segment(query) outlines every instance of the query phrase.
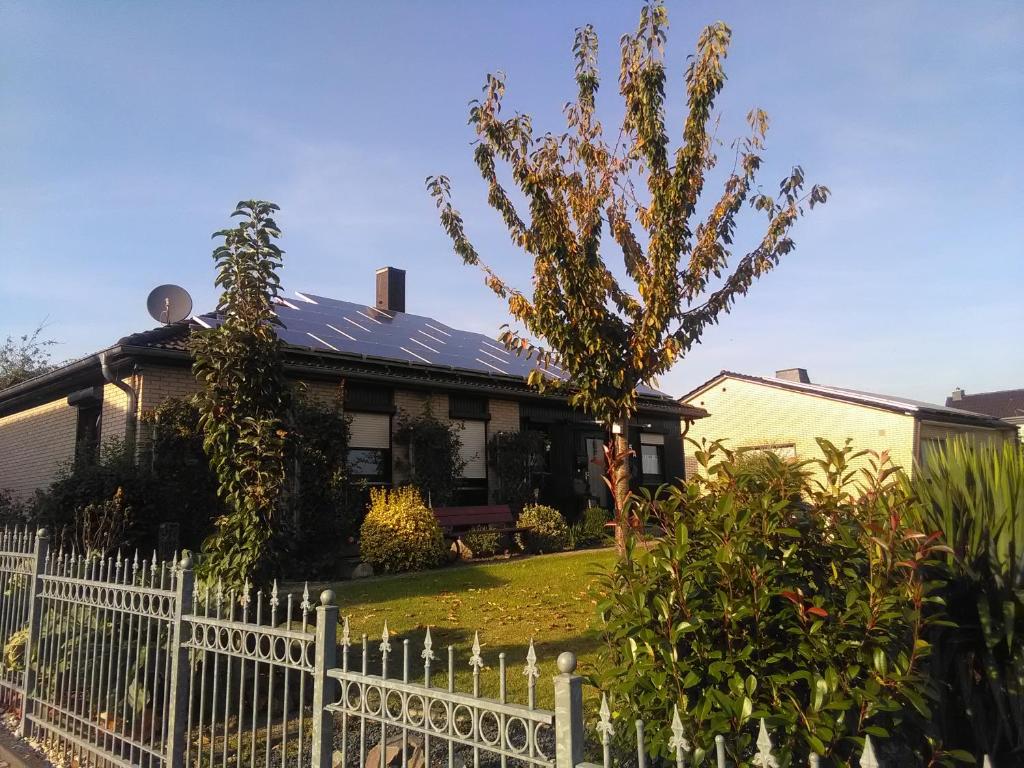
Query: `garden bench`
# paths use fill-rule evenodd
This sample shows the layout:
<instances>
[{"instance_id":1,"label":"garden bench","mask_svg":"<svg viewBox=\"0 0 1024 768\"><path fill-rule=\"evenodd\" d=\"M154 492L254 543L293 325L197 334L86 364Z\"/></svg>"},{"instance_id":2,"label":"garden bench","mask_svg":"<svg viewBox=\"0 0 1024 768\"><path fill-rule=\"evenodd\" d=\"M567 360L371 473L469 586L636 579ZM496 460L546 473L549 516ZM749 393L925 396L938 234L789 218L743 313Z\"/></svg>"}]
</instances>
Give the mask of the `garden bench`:
<instances>
[{"instance_id":1,"label":"garden bench","mask_svg":"<svg viewBox=\"0 0 1024 768\"><path fill-rule=\"evenodd\" d=\"M501 533L515 533L523 530L515 526L515 518L509 505L492 505L437 507L433 510L446 537L451 538L457 538L459 534L476 527L485 527Z\"/></svg>"}]
</instances>

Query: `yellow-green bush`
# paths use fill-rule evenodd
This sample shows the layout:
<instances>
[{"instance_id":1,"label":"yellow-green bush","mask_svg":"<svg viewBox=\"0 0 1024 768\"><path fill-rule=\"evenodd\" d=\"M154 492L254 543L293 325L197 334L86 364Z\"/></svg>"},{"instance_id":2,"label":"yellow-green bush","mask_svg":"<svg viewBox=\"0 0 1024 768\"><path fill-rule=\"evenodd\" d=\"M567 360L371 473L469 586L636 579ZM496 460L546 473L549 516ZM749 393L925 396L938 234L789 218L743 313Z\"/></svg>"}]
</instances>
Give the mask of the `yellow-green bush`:
<instances>
[{"instance_id":1,"label":"yellow-green bush","mask_svg":"<svg viewBox=\"0 0 1024 768\"><path fill-rule=\"evenodd\" d=\"M564 518L558 510L544 505L536 504L525 507L518 519L517 527L529 529L523 533L516 535L517 542L521 548L530 553L547 553L563 551L569 547L569 530Z\"/></svg>"},{"instance_id":2,"label":"yellow-green bush","mask_svg":"<svg viewBox=\"0 0 1024 768\"><path fill-rule=\"evenodd\" d=\"M393 573L434 567L442 562L445 552L444 539L435 515L425 504L418 490L410 486L393 489L372 489L368 513L360 529L360 552L362 559L378 571Z\"/></svg>"},{"instance_id":3,"label":"yellow-green bush","mask_svg":"<svg viewBox=\"0 0 1024 768\"><path fill-rule=\"evenodd\" d=\"M504 534L484 526L474 528L461 535L461 539L475 558L491 557L502 551Z\"/></svg>"}]
</instances>

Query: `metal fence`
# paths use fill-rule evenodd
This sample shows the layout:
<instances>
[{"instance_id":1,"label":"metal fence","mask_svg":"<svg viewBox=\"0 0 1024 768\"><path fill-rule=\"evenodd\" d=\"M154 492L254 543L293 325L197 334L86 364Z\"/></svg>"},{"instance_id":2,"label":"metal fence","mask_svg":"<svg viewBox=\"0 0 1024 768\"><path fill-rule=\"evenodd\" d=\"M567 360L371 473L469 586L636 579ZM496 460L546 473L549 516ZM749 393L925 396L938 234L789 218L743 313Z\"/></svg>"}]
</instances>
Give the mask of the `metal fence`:
<instances>
[{"instance_id":1,"label":"metal fence","mask_svg":"<svg viewBox=\"0 0 1024 768\"><path fill-rule=\"evenodd\" d=\"M640 720L618 735L605 699L588 730L583 705L583 678L576 674L576 657L569 651L558 656L552 711L536 706L540 674L532 641L525 659L511 664L501 652L494 670L485 663L478 634L470 649L435 649L429 629L415 646L408 638L398 642L385 626L379 639L353 641L346 618L340 624L333 593L325 590L314 607L307 589L300 595L222 589L195 590L190 559L168 563L119 557L101 558L49 552L45 532L0 531L0 704L17 717L21 734L35 740L58 765L218 768L298 768L412 768L469 766L476 768L610 768L614 765L648 768L647 729ZM676 766L696 765L687 732L675 712L669 745ZM744 761L760 768L779 768L765 721L761 720L755 752ZM509 701L508 673L526 676L525 701ZM727 746L720 736L704 762L727 768ZM870 739L866 738L859 768L879 768ZM497 675L497 699L481 695L483 674ZM468 670L471 690L457 691L457 678ZM632 754L617 753L614 744L635 743ZM807 766L819 767L814 755Z\"/></svg>"}]
</instances>

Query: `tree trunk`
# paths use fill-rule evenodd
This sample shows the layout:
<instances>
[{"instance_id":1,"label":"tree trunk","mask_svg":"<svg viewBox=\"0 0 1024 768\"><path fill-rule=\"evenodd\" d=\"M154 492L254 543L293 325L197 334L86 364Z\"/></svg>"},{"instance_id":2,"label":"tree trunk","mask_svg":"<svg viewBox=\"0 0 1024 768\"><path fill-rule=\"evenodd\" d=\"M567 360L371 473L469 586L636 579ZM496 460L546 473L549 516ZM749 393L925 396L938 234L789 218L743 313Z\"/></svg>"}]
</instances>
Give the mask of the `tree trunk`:
<instances>
[{"instance_id":1,"label":"tree trunk","mask_svg":"<svg viewBox=\"0 0 1024 768\"><path fill-rule=\"evenodd\" d=\"M630 461L631 449L628 442L628 432L626 424L620 424L618 433L613 433L607 464L608 475L614 503L615 523L615 540L617 552L621 555L626 551L626 538L629 524L626 507L630 494Z\"/></svg>"}]
</instances>

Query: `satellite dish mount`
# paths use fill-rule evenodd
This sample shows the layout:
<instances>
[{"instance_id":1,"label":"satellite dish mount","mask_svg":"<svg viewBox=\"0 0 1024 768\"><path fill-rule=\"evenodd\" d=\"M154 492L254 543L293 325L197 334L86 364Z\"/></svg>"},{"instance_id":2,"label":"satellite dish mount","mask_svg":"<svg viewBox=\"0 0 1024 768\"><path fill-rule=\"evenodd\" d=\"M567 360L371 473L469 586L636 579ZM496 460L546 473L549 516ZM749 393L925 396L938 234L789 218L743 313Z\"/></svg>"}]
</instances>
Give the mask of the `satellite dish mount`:
<instances>
[{"instance_id":1,"label":"satellite dish mount","mask_svg":"<svg viewBox=\"0 0 1024 768\"><path fill-rule=\"evenodd\" d=\"M182 321L190 315L193 306L191 297L185 289L179 286L171 284L165 284L154 288L150 293L147 300L147 308L151 317L162 324L168 325Z\"/></svg>"}]
</instances>

